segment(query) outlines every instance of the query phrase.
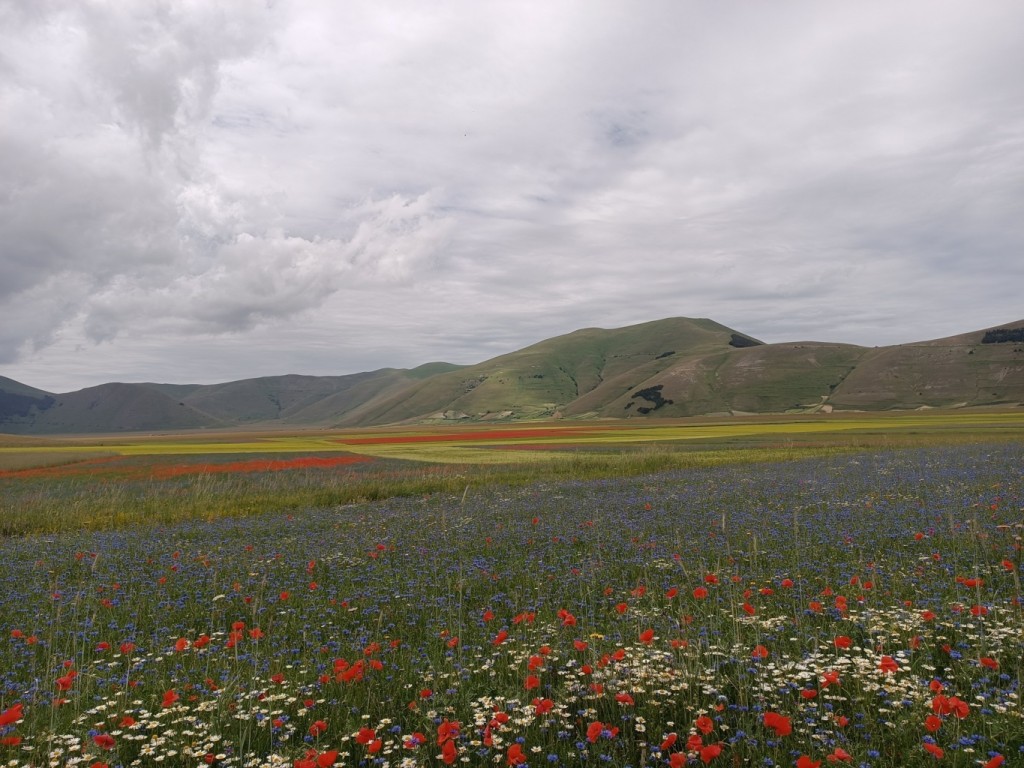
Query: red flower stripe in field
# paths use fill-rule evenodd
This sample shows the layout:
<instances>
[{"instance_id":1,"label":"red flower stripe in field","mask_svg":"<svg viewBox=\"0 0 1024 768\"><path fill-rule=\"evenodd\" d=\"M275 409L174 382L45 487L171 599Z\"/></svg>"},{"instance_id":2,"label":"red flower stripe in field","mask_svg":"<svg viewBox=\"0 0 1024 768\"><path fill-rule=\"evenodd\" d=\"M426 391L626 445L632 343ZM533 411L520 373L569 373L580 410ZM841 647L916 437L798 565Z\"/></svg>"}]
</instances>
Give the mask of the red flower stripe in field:
<instances>
[{"instance_id":1,"label":"red flower stripe in field","mask_svg":"<svg viewBox=\"0 0 1024 768\"><path fill-rule=\"evenodd\" d=\"M343 456L320 457L303 457L279 460L256 459L223 463L215 463L132 465L126 463L129 457L118 456L87 460L70 464L14 470L0 470L0 478L10 477L23 478L51 478L77 476L99 478L138 479L164 479L188 475L277 471L310 468L327 468L374 461L372 457L348 454Z\"/></svg>"},{"instance_id":2,"label":"red flower stripe in field","mask_svg":"<svg viewBox=\"0 0 1024 768\"><path fill-rule=\"evenodd\" d=\"M0 478L7 477L27 478L38 477L61 477L69 475L86 475L104 471L107 464L115 464L122 461L124 457L118 456L112 456L78 461L72 461L66 464L18 469L0 470Z\"/></svg>"},{"instance_id":3,"label":"red flower stripe in field","mask_svg":"<svg viewBox=\"0 0 1024 768\"><path fill-rule=\"evenodd\" d=\"M336 442L351 445L405 444L439 442L457 442L530 438L565 437L574 437L587 433L603 431L611 429L607 427L572 427L568 428L522 429L451 432L414 435L375 436L362 438L356 437L335 440Z\"/></svg>"},{"instance_id":4,"label":"red flower stripe in field","mask_svg":"<svg viewBox=\"0 0 1024 768\"><path fill-rule=\"evenodd\" d=\"M312 468L328 468L372 461L370 457L356 456L339 456L337 457L304 457L282 460L257 459L216 464L187 464L152 468L151 478L162 479L192 474L209 474L262 472Z\"/></svg>"}]
</instances>

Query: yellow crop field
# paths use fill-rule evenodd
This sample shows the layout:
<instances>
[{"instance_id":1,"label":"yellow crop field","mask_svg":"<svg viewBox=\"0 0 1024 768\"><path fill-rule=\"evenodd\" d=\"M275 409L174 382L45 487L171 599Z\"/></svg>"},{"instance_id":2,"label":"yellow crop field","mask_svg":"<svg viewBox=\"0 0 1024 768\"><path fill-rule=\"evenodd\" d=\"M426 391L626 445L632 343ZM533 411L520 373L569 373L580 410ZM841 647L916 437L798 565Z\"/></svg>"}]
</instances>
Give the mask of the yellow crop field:
<instances>
[{"instance_id":1,"label":"yellow crop field","mask_svg":"<svg viewBox=\"0 0 1024 768\"><path fill-rule=\"evenodd\" d=\"M262 454L318 454L344 452L382 458L431 463L486 464L538 462L587 451L634 450L647 444L679 450L723 450L734 448L826 447L990 440L1024 437L1024 411L936 411L892 414L846 414L814 417L744 417L642 422L550 422L535 424L366 429L339 431L253 433L239 431L183 434L77 437L64 443L58 439L39 440L37 446L25 438L0 443L0 471L61 464L108 455L131 457L200 456Z\"/></svg>"}]
</instances>

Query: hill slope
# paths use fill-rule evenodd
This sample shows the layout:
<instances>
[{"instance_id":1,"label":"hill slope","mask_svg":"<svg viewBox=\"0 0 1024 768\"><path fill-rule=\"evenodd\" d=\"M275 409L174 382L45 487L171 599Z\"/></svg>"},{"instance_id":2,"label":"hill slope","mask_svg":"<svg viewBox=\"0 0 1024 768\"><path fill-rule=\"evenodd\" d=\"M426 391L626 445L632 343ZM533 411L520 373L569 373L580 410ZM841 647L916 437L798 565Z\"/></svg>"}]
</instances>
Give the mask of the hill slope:
<instances>
[{"instance_id":1,"label":"hill slope","mask_svg":"<svg viewBox=\"0 0 1024 768\"><path fill-rule=\"evenodd\" d=\"M680 358L728 350L734 345L757 345L761 343L708 319L671 318L612 330L588 328L550 339L511 353L446 374L439 375L363 409L358 418L338 422L347 426L394 422L429 417L438 420L465 419L521 419L553 416L566 406L602 387L616 391L625 388L624 379L641 380L669 367Z\"/></svg>"},{"instance_id":2,"label":"hill slope","mask_svg":"<svg viewBox=\"0 0 1024 768\"><path fill-rule=\"evenodd\" d=\"M215 417L202 413L159 391L143 384L109 383L61 395L47 395L27 408L15 411L5 408L0 414L0 430L17 433L44 434L172 430L224 426L223 422Z\"/></svg>"},{"instance_id":3,"label":"hill slope","mask_svg":"<svg viewBox=\"0 0 1024 768\"><path fill-rule=\"evenodd\" d=\"M799 411L902 409L1024 403L1024 321L947 338L880 348L818 342L765 344L708 319L671 318L617 329L584 328L468 367L433 362L412 370L390 369L332 377L290 375L249 379L213 385L107 384L67 394L51 394L0 376L0 432L25 434L139 431L246 426L366 426L386 423L513 420L558 416L612 418Z\"/></svg>"}]
</instances>

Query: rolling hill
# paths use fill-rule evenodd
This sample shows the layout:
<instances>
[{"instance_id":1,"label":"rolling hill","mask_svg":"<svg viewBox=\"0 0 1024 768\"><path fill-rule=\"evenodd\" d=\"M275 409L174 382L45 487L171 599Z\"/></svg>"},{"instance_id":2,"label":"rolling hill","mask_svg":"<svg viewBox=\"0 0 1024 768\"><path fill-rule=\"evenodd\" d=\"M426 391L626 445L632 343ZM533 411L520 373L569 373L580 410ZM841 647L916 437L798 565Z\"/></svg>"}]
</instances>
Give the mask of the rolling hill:
<instances>
[{"instance_id":1,"label":"rolling hill","mask_svg":"<svg viewBox=\"0 0 1024 768\"><path fill-rule=\"evenodd\" d=\"M876 348L823 342L765 343L708 319L671 318L617 329L586 328L470 366L430 363L411 370L390 368L341 376L282 375L207 385L112 383L64 394L49 393L0 376L0 432L19 434L59 434L281 426L348 427L410 422L513 421L522 419L672 417L714 414L808 412L1024 404L1024 321L936 340Z\"/></svg>"}]
</instances>

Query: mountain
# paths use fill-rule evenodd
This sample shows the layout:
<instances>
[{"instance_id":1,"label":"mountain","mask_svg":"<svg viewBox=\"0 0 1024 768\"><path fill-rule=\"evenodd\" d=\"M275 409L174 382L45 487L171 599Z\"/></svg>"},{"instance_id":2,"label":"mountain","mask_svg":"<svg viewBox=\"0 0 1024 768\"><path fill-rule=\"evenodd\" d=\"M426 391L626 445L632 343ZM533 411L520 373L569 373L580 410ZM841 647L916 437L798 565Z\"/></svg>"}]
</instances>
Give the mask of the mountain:
<instances>
[{"instance_id":1,"label":"mountain","mask_svg":"<svg viewBox=\"0 0 1024 768\"><path fill-rule=\"evenodd\" d=\"M46 434L288 426L348 427L407 422L504 421L557 417L578 418L669 417L718 414L904 409L1024 403L1024 321L941 339L877 348L822 342L765 343L708 319L671 318L617 329L586 328L470 366L430 363L411 370L390 368L341 376L272 376L211 385L137 384L113 383L65 394L48 393L0 376L0 431L21 434Z\"/></svg>"},{"instance_id":2,"label":"mountain","mask_svg":"<svg viewBox=\"0 0 1024 768\"><path fill-rule=\"evenodd\" d=\"M44 434L174 430L226 426L222 420L197 411L159 391L141 384L108 383L66 394L56 395L47 394L30 408L12 412L6 409L0 412L0 430L17 433Z\"/></svg>"},{"instance_id":3,"label":"mountain","mask_svg":"<svg viewBox=\"0 0 1024 768\"><path fill-rule=\"evenodd\" d=\"M672 366L680 358L762 344L708 319L671 318L612 330L589 328L556 337L466 368L426 379L416 386L370 404L355 418L344 419L339 423L349 426L397 422L429 416L435 419L474 418L489 420L554 417L562 408L595 391L618 392L628 387L626 381L649 377Z\"/></svg>"}]
</instances>

